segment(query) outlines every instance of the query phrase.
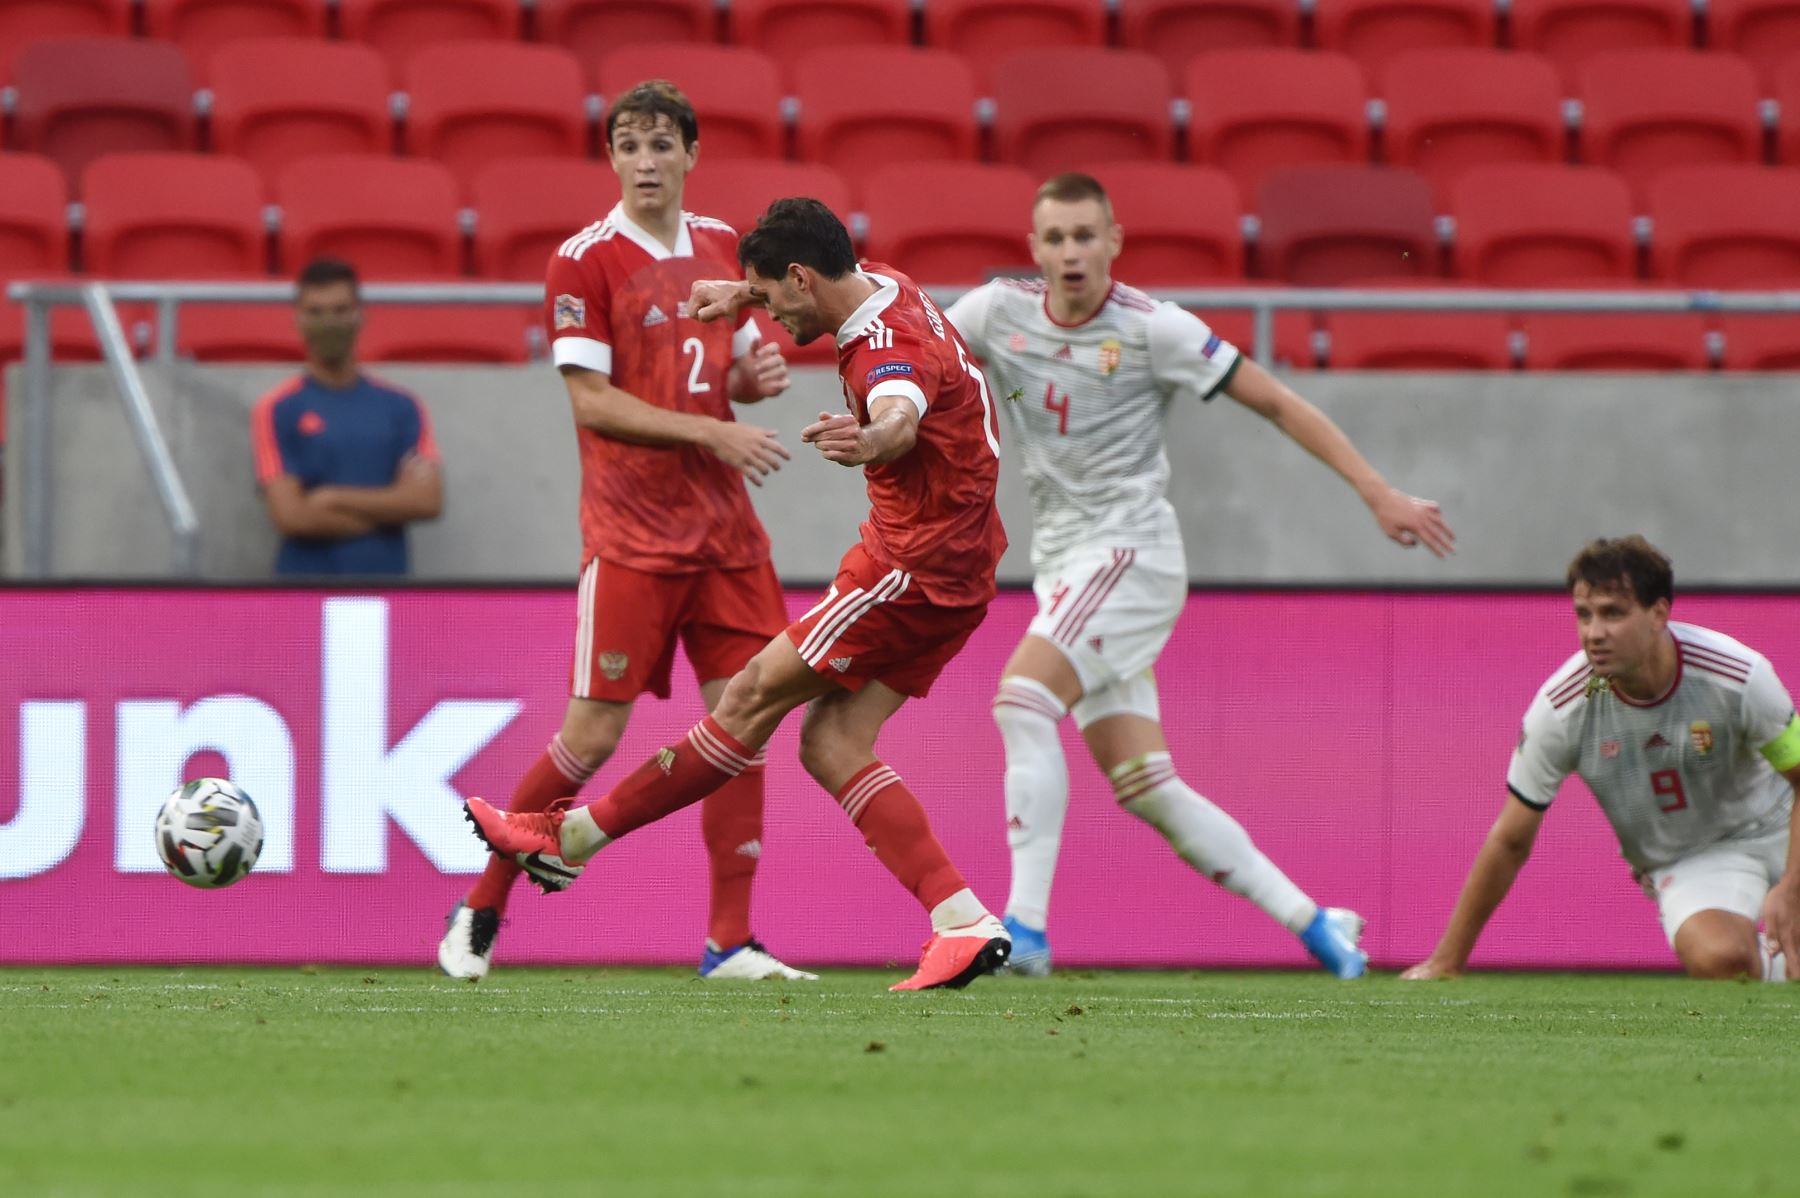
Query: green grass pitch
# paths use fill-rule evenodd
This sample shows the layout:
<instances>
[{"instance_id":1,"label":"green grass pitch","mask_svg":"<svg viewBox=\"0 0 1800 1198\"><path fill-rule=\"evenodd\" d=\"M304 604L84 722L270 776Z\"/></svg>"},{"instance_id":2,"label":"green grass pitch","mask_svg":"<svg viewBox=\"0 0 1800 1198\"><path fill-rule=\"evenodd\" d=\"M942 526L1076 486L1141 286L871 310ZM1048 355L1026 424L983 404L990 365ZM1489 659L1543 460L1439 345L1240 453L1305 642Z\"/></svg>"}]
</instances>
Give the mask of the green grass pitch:
<instances>
[{"instance_id":1,"label":"green grass pitch","mask_svg":"<svg viewBox=\"0 0 1800 1198\"><path fill-rule=\"evenodd\" d=\"M1046 981L983 979L964 992L888 995L895 974L835 971L822 984L707 984L680 970L502 971L478 986L411 970L0 970L0 1195L467 1195L486 1194L954 1196L1343 1195L1711 1195L1800 1193L1800 985L1701 984L1664 976L1481 975L1453 983L1401 984L1388 975L1346 985L1312 974L1064 973Z\"/></svg>"}]
</instances>

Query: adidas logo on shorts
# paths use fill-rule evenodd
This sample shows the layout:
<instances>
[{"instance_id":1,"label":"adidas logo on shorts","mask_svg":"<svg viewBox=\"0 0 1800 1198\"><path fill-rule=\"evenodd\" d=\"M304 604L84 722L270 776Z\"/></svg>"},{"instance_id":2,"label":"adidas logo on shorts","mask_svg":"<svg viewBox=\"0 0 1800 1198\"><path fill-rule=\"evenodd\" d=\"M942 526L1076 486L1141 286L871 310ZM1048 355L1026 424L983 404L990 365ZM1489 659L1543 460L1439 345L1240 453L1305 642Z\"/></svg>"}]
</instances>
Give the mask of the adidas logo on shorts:
<instances>
[{"instance_id":1,"label":"adidas logo on shorts","mask_svg":"<svg viewBox=\"0 0 1800 1198\"><path fill-rule=\"evenodd\" d=\"M848 656L830 658L828 663L832 669L841 674L847 672L851 665L853 659Z\"/></svg>"}]
</instances>

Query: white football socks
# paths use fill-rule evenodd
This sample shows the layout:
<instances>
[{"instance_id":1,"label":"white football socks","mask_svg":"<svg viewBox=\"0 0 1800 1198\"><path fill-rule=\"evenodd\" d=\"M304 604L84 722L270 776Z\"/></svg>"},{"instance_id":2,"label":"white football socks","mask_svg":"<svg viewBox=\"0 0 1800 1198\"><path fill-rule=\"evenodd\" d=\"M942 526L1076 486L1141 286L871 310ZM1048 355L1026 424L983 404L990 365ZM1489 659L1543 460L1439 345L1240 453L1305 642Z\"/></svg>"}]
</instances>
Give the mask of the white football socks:
<instances>
[{"instance_id":1,"label":"white football socks","mask_svg":"<svg viewBox=\"0 0 1800 1198\"><path fill-rule=\"evenodd\" d=\"M942 901L931 909L930 916L934 933L940 933L974 924L990 913L969 888L965 887Z\"/></svg>"},{"instance_id":2,"label":"white football socks","mask_svg":"<svg viewBox=\"0 0 1800 1198\"><path fill-rule=\"evenodd\" d=\"M1227 890L1248 898L1296 935L1306 929L1318 911L1318 905L1288 879L1253 843L1245 830L1232 817L1186 785L1177 775L1168 752L1154 752L1121 764L1109 774L1121 807L1155 827L1185 862Z\"/></svg>"},{"instance_id":3,"label":"white football socks","mask_svg":"<svg viewBox=\"0 0 1800 1198\"><path fill-rule=\"evenodd\" d=\"M584 806L566 814L560 826L559 833L561 856L566 863L574 865L583 863L610 842L610 838L599 828L588 807Z\"/></svg>"},{"instance_id":4,"label":"white football socks","mask_svg":"<svg viewBox=\"0 0 1800 1198\"><path fill-rule=\"evenodd\" d=\"M1047 926L1047 910L1068 803L1070 780L1057 725L1068 711L1050 689L1032 679L1012 675L1001 682L992 710L1004 743L1006 766L1004 786L1008 838L1012 859L1011 887L1005 913L1030 927L1041 930Z\"/></svg>"}]
</instances>

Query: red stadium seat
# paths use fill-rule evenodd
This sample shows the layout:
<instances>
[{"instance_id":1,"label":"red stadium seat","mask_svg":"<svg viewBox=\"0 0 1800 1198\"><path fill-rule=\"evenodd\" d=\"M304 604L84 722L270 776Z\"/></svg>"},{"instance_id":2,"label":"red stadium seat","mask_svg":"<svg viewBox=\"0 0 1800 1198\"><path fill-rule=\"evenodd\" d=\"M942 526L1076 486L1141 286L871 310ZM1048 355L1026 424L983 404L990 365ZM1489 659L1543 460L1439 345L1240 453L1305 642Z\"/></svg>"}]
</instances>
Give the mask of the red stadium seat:
<instances>
[{"instance_id":1,"label":"red stadium seat","mask_svg":"<svg viewBox=\"0 0 1800 1198\"><path fill-rule=\"evenodd\" d=\"M1800 320L1791 314L1769 315L1730 314L1720 319L1724 342L1723 367L1728 370L1747 370L1800 372Z\"/></svg>"},{"instance_id":2,"label":"red stadium seat","mask_svg":"<svg viewBox=\"0 0 1800 1198\"><path fill-rule=\"evenodd\" d=\"M1093 172L1108 192L1117 221L1124 229L1123 251L1114 265L1114 276L1139 287L1181 287L1242 280L1244 272L1241 195L1229 175L1211 168L1158 163L1140 163L1095 167Z\"/></svg>"},{"instance_id":3,"label":"red stadium seat","mask_svg":"<svg viewBox=\"0 0 1800 1198\"><path fill-rule=\"evenodd\" d=\"M391 150L393 137L386 66L378 54L365 45L284 38L237 41L221 49L212 63L212 142L216 151L243 157L271 185L281 170L295 159L323 154L380 154ZM331 87L320 87L320 79L331 79Z\"/></svg>"},{"instance_id":4,"label":"red stadium seat","mask_svg":"<svg viewBox=\"0 0 1800 1198\"><path fill-rule=\"evenodd\" d=\"M518 40L521 32L521 10L517 0L339 0L339 25L343 39L368 43L386 58L396 81L404 64L422 47L448 41L481 40L502 42Z\"/></svg>"},{"instance_id":5,"label":"red stadium seat","mask_svg":"<svg viewBox=\"0 0 1800 1198\"><path fill-rule=\"evenodd\" d=\"M360 359L371 362L431 362L473 364L522 364L530 359L529 332L541 317L537 309L518 306L468 307L408 307L370 304L364 308L364 327L357 346Z\"/></svg>"},{"instance_id":6,"label":"red stadium seat","mask_svg":"<svg viewBox=\"0 0 1800 1198\"><path fill-rule=\"evenodd\" d=\"M1075 47L1099 48L1106 44L1106 16L1104 0L931 0L925 10L925 44L963 55L975 69L978 85L985 87L992 77L992 69L1001 59L1018 51Z\"/></svg>"},{"instance_id":7,"label":"red stadium seat","mask_svg":"<svg viewBox=\"0 0 1800 1198\"><path fill-rule=\"evenodd\" d=\"M1172 79L1182 79L1190 62L1203 53L1229 50L1297 47L1300 43L1300 5L1294 0L1125 0L1120 10L1120 42L1123 47L1159 56Z\"/></svg>"},{"instance_id":8,"label":"red stadium seat","mask_svg":"<svg viewBox=\"0 0 1800 1198\"><path fill-rule=\"evenodd\" d=\"M663 78L674 82L692 102L699 120L700 140L707 162L733 158L784 158L785 136L780 115L781 89L774 61L759 52L736 47L691 45L675 43L636 47L609 54L599 60L595 83L608 103L644 80Z\"/></svg>"},{"instance_id":9,"label":"red stadium seat","mask_svg":"<svg viewBox=\"0 0 1800 1198\"><path fill-rule=\"evenodd\" d=\"M30 43L47 38L130 35L132 6L130 0L5 0L0 6L0 83L10 82L12 68L19 50Z\"/></svg>"},{"instance_id":10,"label":"red stadium seat","mask_svg":"<svg viewBox=\"0 0 1800 1198\"><path fill-rule=\"evenodd\" d=\"M798 102L797 147L800 158L831 166L854 178L887 164L912 161L976 159L979 152L979 134L974 115L975 87L972 72L958 56L939 51L879 46L856 51L854 71L844 70L841 53L828 50L801 58L796 71ZM865 81L869 78L906 79L909 86L871 89Z\"/></svg>"},{"instance_id":11,"label":"red stadium seat","mask_svg":"<svg viewBox=\"0 0 1800 1198\"><path fill-rule=\"evenodd\" d=\"M1374 277L1432 277L1438 273L1431 190L1424 177L1405 169L1336 165L1284 167L1271 173L1261 187L1256 207L1261 223L1259 255L1263 276L1305 286L1336 286L1355 279Z\"/></svg>"},{"instance_id":12,"label":"red stadium seat","mask_svg":"<svg viewBox=\"0 0 1800 1198\"><path fill-rule=\"evenodd\" d=\"M687 178L683 205L688 211L729 223L740 235L752 228L771 202L784 197L806 196L818 199L845 220L853 208L850 188L843 175L823 165L743 160L703 165Z\"/></svg>"},{"instance_id":13,"label":"red stadium seat","mask_svg":"<svg viewBox=\"0 0 1800 1198\"><path fill-rule=\"evenodd\" d=\"M1800 62L1800 0L1707 0L1708 48L1739 55L1747 59L1764 82L1773 81L1783 63Z\"/></svg>"},{"instance_id":14,"label":"red stadium seat","mask_svg":"<svg viewBox=\"0 0 1800 1198\"><path fill-rule=\"evenodd\" d=\"M1253 195L1272 168L1308 163L1365 163L1370 155L1364 79L1355 62L1341 55L1293 50L1241 50L1202 55L1191 64L1184 85L1190 102L1189 149L1191 159L1220 167L1233 176L1246 196Z\"/></svg>"},{"instance_id":15,"label":"red stadium seat","mask_svg":"<svg viewBox=\"0 0 1800 1198\"><path fill-rule=\"evenodd\" d=\"M1747 289L1800 288L1800 169L1775 169L1752 166L1671 168L1651 184L1649 208L1652 222L1652 273L1657 278L1690 287Z\"/></svg>"},{"instance_id":16,"label":"red stadium seat","mask_svg":"<svg viewBox=\"0 0 1800 1198\"><path fill-rule=\"evenodd\" d=\"M1632 233L1633 206L1628 188L1620 177L1599 168L1536 164L1471 166L1452 187L1450 209L1456 221L1454 272L1460 278L1492 286L1525 287L1549 285L1570 279L1616 279L1623 285L1635 279L1637 254Z\"/></svg>"},{"instance_id":17,"label":"red stadium seat","mask_svg":"<svg viewBox=\"0 0 1800 1198\"><path fill-rule=\"evenodd\" d=\"M1566 85L1574 86L1583 64L1597 53L1635 49L1683 49L1694 45L1692 0L1511 0L1512 48L1545 55L1556 66Z\"/></svg>"},{"instance_id":18,"label":"red stadium seat","mask_svg":"<svg viewBox=\"0 0 1800 1198\"><path fill-rule=\"evenodd\" d=\"M84 228L85 268L91 275L122 278L228 279L264 276L268 272L261 183L250 165L234 158L194 154L143 153L103 156L90 165L84 178L86 221Z\"/></svg>"},{"instance_id":19,"label":"red stadium seat","mask_svg":"<svg viewBox=\"0 0 1800 1198\"><path fill-rule=\"evenodd\" d=\"M1492 0L1318 0L1314 18L1316 41L1321 49L1342 53L1357 61L1372 78L1379 77L1394 56L1408 51L1445 48L1490 49L1497 45L1496 7Z\"/></svg>"},{"instance_id":20,"label":"red stadium seat","mask_svg":"<svg viewBox=\"0 0 1800 1198\"><path fill-rule=\"evenodd\" d=\"M189 304L179 308L176 333L177 355L206 363L298 362L305 358L292 308L287 305L231 305Z\"/></svg>"},{"instance_id":21,"label":"red stadium seat","mask_svg":"<svg viewBox=\"0 0 1800 1198\"><path fill-rule=\"evenodd\" d=\"M1314 369L1319 362L1316 332L1317 318L1314 313L1295 309L1281 309L1274 312L1272 349L1255 346L1255 320L1253 311L1246 309L1224 309L1202 310L1192 309L1215 331L1247 356L1261 350L1258 362L1302 369Z\"/></svg>"},{"instance_id":22,"label":"red stadium seat","mask_svg":"<svg viewBox=\"0 0 1800 1198\"><path fill-rule=\"evenodd\" d=\"M1754 75L1746 62L1733 56L1677 50L1642 50L1599 53L1589 59L1580 71L1580 96L1584 107L1580 137L1582 160L1621 172L1641 198L1655 173L1675 165L1760 162L1763 132L1760 125Z\"/></svg>"},{"instance_id":23,"label":"red stadium seat","mask_svg":"<svg viewBox=\"0 0 1800 1198\"><path fill-rule=\"evenodd\" d=\"M1778 126L1777 161L1789 167L1800 167L1800 53L1796 53L1778 66L1773 75L1772 93L1782 115Z\"/></svg>"},{"instance_id":24,"label":"red stadium seat","mask_svg":"<svg viewBox=\"0 0 1800 1198\"><path fill-rule=\"evenodd\" d=\"M1063 47L1016 54L1001 60L993 69L994 133L997 158L1044 176L1102 161L1173 161L1174 129L1170 111L1171 85L1160 63L1151 56L1135 52Z\"/></svg>"},{"instance_id":25,"label":"red stadium seat","mask_svg":"<svg viewBox=\"0 0 1800 1198\"><path fill-rule=\"evenodd\" d=\"M1341 370L1428 371L1486 371L1512 369L1512 321L1500 312L1420 312L1338 311L1325 314L1326 357L1329 368ZM1352 284L1359 287L1386 286L1385 281L1364 281ZM1401 285L1417 287L1429 281L1405 280Z\"/></svg>"},{"instance_id":26,"label":"red stadium seat","mask_svg":"<svg viewBox=\"0 0 1800 1198\"><path fill-rule=\"evenodd\" d=\"M477 219L474 238L475 272L483 278L518 281L543 280L547 262L561 243L588 225L603 218L619 196L617 177L605 164L564 158L534 158L496 161L476 173L470 193Z\"/></svg>"},{"instance_id":27,"label":"red stadium seat","mask_svg":"<svg viewBox=\"0 0 1800 1198\"><path fill-rule=\"evenodd\" d=\"M586 148L584 97L577 60L565 50L546 46L476 42L444 42L422 48L407 62L406 77L409 102L405 137L411 154L441 161L465 187L479 169L490 162L509 157L556 156L582 157Z\"/></svg>"},{"instance_id":28,"label":"red stadium seat","mask_svg":"<svg viewBox=\"0 0 1800 1198\"><path fill-rule=\"evenodd\" d=\"M904 46L912 42L912 0L733 0L727 12L731 43L756 48L784 64L794 64L801 56L820 48L881 45ZM807 78L801 71L790 76L797 84Z\"/></svg>"},{"instance_id":29,"label":"red stadium seat","mask_svg":"<svg viewBox=\"0 0 1800 1198\"><path fill-rule=\"evenodd\" d=\"M186 53L201 82L211 82L211 63L217 52L226 44L251 38L323 38L327 34L326 7L317 0L143 0L147 34L155 39L174 42Z\"/></svg>"},{"instance_id":30,"label":"red stadium seat","mask_svg":"<svg viewBox=\"0 0 1800 1198\"><path fill-rule=\"evenodd\" d=\"M1529 314L1523 319L1526 369L1534 370L1641 372L1646 371L1703 371L1710 367L1706 321L1700 315L1685 313L1627 314L1582 314Z\"/></svg>"},{"instance_id":31,"label":"red stadium seat","mask_svg":"<svg viewBox=\"0 0 1800 1198\"><path fill-rule=\"evenodd\" d=\"M47 155L59 164L73 185L91 160L105 153L140 151L181 151L195 145L194 84L182 51L166 43L97 37L48 39L27 45L16 58L13 77L17 90L15 147Z\"/></svg>"},{"instance_id":32,"label":"red stadium seat","mask_svg":"<svg viewBox=\"0 0 1800 1198\"><path fill-rule=\"evenodd\" d=\"M979 283L996 271L1036 272L1028 250L1029 215L1038 181L1017 167L954 163L892 164L877 171L866 184L863 200L869 222L868 257L891 265L924 285Z\"/></svg>"},{"instance_id":33,"label":"red stadium seat","mask_svg":"<svg viewBox=\"0 0 1800 1198\"><path fill-rule=\"evenodd\" d=\"M1391 60L1385 72L1386 119L1384 141L1386 161L1418 170L1430 179L1440 196L1447 195L1454 179L1470 166L1506 162L1555 163L1564 160L1564 132L1559 83L1548 61L1532 55L1489 50L1447 49L1404 53Z\"/></svg>"},{"instance_id":34,"label":"red stadium seat","mask_svg":"<svg viewBox=\"0 0 1800 1198\"><path fill-rule=\"evenodd\" d=\"M540 0L536 10L538 40L570 50L586 67L622 47L671 42L710 43L716 41L719 7L714 0Z\"/></svg>"},{"instance_id":35,"label":"red stadium seat","mask_svg":"<svg viewBox=\"0 0 1800 1198\"><path fill-rule=\"evenodd\" d=\"M277 192L283 215L279 244L282 272L295 273L314 257L329 256L349 260L367 279L448 280L460 275L460 231L455 184L447 170L438 163L353 155L327 155L295 161L279 175Z\"/></svg>"},{"instance_id":36,"label":"red stadium seat","mask_svg":"<svg viewBox=\"0 0 1800 1198\"><path fill-rule=\"evenodd\" d=\"M51 357L56 362L92 362L101 360L99 345L86 312L74 307L60 307L53 310L50 323ZM8 301L0 293L0 367L23 359L25 351L25 318L23 305ZM0 392L4 391L4 371L0 369ZM0 419L0 441L4 441L4 420ZM3 395L0 395L0 418L4 415Z\"/></svg>"},{"instance_id":37,"label":"red stadium seat","mask_svg":"<svg viewBox=\"0 0 1800 1198\"><path fill-rule=\"evenodd\" d=\"M0 279L61 275L69 269L69 238L67 224L68 186L55 164L39 155L0 153Z\"/></svg>"}]
</instances>

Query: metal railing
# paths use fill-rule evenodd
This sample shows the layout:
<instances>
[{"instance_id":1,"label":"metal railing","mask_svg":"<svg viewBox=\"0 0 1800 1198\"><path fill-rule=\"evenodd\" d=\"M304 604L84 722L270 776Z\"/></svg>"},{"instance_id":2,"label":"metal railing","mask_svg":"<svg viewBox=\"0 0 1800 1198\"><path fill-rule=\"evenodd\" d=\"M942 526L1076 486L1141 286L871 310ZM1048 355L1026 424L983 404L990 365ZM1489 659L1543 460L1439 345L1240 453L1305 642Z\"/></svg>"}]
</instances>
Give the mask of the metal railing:
<instances>
[{"instance_id":1,"label":"metal railing","mask_svg":"<svg viewBox=\"0 0 1800 1198\"><path fill-rule=\"evenodd\" d=\"M175 539L174 572L197 574L199 522L150 401L118 315L117 303L153 303L158 311L155 358L172 362L177 355L180 306L187 304L288 304L295 298L292 283L17 283L7 291L25 310L24 386L19 411L23 457L20 498L23 572L32 579L49 577L52 525L49 464L52 447L50 425L51 311L58 306L80 306L92 321L105 362ZM1252 356L1267 361L1274 354L1275 313L1287 310L1316 311L1595 313L1800 313L1800 292L1431 290L1267 289L1229 288L1157 289L1152 294L1189 308L1252 311ZM369 284L362 289L363 302L373 305L542 305L544 288L536 284L467 283L463 284ZM929 287L934 297L947 305L969 288Z\"/></svg>"}]
</instances>

